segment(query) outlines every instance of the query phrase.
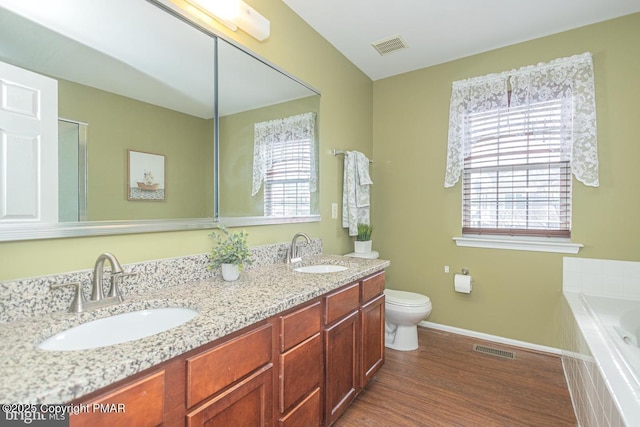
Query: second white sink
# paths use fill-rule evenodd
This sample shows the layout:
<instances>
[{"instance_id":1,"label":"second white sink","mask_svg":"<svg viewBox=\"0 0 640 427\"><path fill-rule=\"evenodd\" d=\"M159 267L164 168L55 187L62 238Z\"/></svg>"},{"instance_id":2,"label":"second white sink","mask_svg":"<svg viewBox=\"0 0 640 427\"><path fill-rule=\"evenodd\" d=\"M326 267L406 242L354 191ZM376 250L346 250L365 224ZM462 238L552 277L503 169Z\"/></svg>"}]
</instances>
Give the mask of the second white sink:
<instances>
[{"instance_id":1,"label":"second white sink","mask_svg":"<svg viewBox=\"0 0 640 427\"><path fill-rule=\"evenodd\" d=\"M347 270L348 267L338 265L324 264L319 265L313 265L294 268L294 271L305 273L320 274L337 272Z\"/></svg>"},{"instance_id":2,"label":"second white sink","mask_svg":"<svg viewBox=\"0 0 640 427\"><path fill-rule=\"evenodd\" d=\"M197 316L198 312L190 308L158 308L125 313L120 314L88 322L61 332L47 339L38 345L40 349L52 351L67 351L82 350L107 346L132 341L150 336L173 328L183 324Z\"/></svg>"}]
</instances>

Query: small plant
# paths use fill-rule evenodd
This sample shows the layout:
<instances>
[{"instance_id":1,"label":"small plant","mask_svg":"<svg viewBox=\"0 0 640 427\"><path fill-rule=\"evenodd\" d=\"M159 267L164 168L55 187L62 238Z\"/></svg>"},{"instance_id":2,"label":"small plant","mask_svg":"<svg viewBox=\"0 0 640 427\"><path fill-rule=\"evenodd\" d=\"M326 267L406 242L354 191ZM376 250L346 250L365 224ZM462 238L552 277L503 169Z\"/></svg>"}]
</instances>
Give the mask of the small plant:
<instances>
[{"instance_id":1,"label":"small plant","mask_svg":"<svg viewBox=\"0 0 640 427\"><path fill-rule=\"evenodd\" d=\"M357 227L358 233L356 237L356 241L367 241L371 240L371 236L373 231L373 226L369 224L359 223L358 222Z\"/></svg>"},{"instance_id":2,"label":"small plant","mask_svg":"<svg viewBox=\"0 0 640 427\"><path fill-rule=\"evenodd\" d=\"M233 264L238 266L240 270L246 265L250 265L253 263L252 254L249 250L247 239L248 234L244 230L239 232L232 233L223 225L219 225L218 232L212 232L209 236L214 238L217 244L212 250L210 254L210 261L209 270L219 268L223 264Z\"/></svg>"}]
</instances>

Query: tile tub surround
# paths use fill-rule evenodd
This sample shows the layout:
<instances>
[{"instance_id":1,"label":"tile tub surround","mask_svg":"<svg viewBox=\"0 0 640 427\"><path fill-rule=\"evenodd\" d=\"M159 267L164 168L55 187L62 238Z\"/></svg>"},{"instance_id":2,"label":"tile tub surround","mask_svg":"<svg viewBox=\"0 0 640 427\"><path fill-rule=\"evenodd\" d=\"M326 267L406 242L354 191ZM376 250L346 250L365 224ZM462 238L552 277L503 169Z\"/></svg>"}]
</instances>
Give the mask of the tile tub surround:
<instances>
[{"instance_id":1,"label":"tile tub surround","mask_svg":"<svg viewBox=\"0 0 640 427\"><path fill-rule=\"evenodd\" d=\"M13 281L0 282L0 323L26 319L35 316L67 310L73 296L73 289L67 288L51 291L50 284L80 282L84 285L85 295L89 296L93 270L93 266L85 270ZM156 260L132 264L123 264L123 269L128 272L136 272L137 276L125 277L120 286L121 292L125 298L134 295L144 295L154 291L195 281L208 279L219 275L218 270L212 271L208 270L208 253L189 256ZM277 243L251 247L254 261L252 266L245 267L245 271L274 263L284 263L290 243ZM300 245L299 250L302 256L322 254L322 240L314 239L310 244ZM109 284L109 264L105 263L105 284Z\"/></svg>"},{"instance_id":2,"label":"tile tub surround","mask_svg":"<svg viewBox=\"0 0 640 427\"><path fill-rule=\"evenodd\" d=\"M563 257L563 291L582 293L590 295L633 299L640 300L640 262L615 260Z\"/></svg>"},{"instance_id":3,"label":"tile tub surround","mask_svg":"<svg viewBox=\"0 0 640 427\"><path fill-rule=\"evenodd\" d=\"M248 269L236 282L224 282L219 276L131 296L121 305L79 314L58 312L18 321L0 324L0 356L3 361L0 373L0 400L4 403L65 403L196 348L342 286L386 268L391 264L384 260L371 260L328 255L315 255L304 258L303 264L330 263L345 265L348 269L337 273L321 274L308 274L293 271L292 266L282 262ZM73 326L108 315L152 307L186 307L198 310L199 316L176 328L142 339L109 347L69 352L50 352L37 349L37 344L49 336Z\"/></svg>"},{"instance_id":4,"label":"tile tub surround","mask_svg":"<svg viewBox=\"0 0 640 427\"><path fill-rule=\"evenodd\" d=\"M565 291L563 301L563 341L562 362L568 387L570 391L577 420L581 427L613 427L634 426L633 420L640 420L640 408L638 402L627 388L626 379L620 372L610 353L611 349L604 347L600 333L593 324L593 320L579 299L579 295Z\"/></svg>"}]
</instances>

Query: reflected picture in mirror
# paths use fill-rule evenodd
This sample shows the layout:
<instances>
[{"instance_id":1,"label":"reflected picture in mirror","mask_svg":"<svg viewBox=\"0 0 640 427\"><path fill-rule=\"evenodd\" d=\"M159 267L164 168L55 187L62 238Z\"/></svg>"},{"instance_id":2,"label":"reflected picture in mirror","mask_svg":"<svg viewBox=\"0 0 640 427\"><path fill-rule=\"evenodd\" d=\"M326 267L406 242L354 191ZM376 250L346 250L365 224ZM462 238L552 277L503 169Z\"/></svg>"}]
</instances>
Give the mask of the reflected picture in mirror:
<instances>
[{"instance_id":1,"label":"reflected picture in mirror","mask_svg":"<svg viewBox=\"0 0 640 427\"><path fill-rule=\"evenodd\" d=\"M165 169L166 159L164 155L127 150L127 182L128 200L133 201L165 201Z\"/></svg>"}]
</instances>

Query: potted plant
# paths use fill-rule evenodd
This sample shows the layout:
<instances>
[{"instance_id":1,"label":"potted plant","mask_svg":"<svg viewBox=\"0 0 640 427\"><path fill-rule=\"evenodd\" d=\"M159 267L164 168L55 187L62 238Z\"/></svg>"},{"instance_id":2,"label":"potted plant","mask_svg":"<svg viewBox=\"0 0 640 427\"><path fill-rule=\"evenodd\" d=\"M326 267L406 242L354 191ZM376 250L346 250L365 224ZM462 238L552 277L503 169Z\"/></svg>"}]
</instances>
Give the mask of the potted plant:
<instances>
[{"instance_id":1,"label":"potted plant","mask_svg":"<svg viewBox=\"0 0 640 427\"><path fill-rule=\"evenodd\" d=\"M233 281L238 279L240 272L245 265L250 265L253 263L252 254L249 250L247 239L248 234L244 230L239 232L232 233L223 225L218 226L219 232L212 232L209 236L215 238L217 245L211 250L209 269L214 269L221 267L223 279L227 281Z\"/></svg>"},{"instance_id":2,"label":"potted plant","mask_svg":"<svg viewBox=\"0 0 640 427\"><path fill-rule=\"evenodd\" d=\"M354 243L354 251L357 253L367 253L371 252L372 248L372 244L371 237L373 230L373 226L369 224L359 223L357 225L358 233L356 237L356 241Z\"/></svg>"}]
</instances>

